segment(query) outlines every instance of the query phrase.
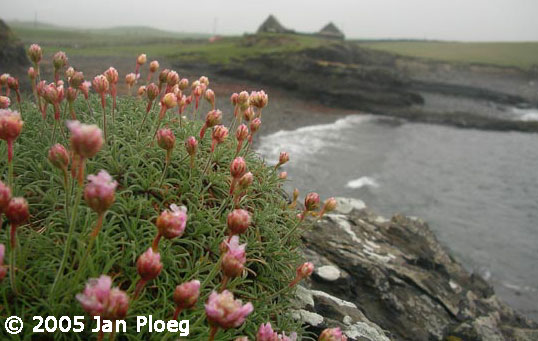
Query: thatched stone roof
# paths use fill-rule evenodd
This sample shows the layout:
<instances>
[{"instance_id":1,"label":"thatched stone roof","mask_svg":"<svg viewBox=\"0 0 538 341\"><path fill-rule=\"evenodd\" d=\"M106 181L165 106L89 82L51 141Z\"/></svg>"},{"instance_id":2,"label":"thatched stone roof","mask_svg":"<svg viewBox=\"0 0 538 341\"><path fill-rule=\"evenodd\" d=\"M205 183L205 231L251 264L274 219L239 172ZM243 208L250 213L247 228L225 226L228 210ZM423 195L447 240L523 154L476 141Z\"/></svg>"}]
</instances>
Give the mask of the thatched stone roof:
<instances>
[{"instance_id":1,"label":"thatched stone roof","mask_svg":"<svg viewBox=\"0 0 538 341\"><path fill-rule=\"evenodd\" d=\"M341 39L345 39L345 35L331 22L330 22L318 32L318 35L329 38Z\"/></svg>"},{"instance_id":2,"label":"thatched stone roof","mask_svg":"<svg viewBox=\"0 0 538 341\"><path fill-rule=\"evenodd\" d=\"M293 32L293 31L286 28L282 25L280 23L273 15L269 15L269 17L262 23L258 29L257 33L289 33Z\"/></svg>"}]
</instances>

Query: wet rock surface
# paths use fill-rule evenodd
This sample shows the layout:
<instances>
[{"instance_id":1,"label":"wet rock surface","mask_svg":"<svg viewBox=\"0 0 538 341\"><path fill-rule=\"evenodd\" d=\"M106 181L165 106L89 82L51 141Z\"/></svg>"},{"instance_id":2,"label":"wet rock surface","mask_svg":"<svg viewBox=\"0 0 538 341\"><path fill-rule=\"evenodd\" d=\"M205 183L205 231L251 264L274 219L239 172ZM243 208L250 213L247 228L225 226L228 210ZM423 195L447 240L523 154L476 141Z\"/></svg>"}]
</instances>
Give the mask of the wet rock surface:
<instances>
[{"instance_id":1,"label":"wet rock surface","mask_svg":"<svg viewBox=\"0 0 538 341\"><path fill-rule=\"evenodd\" d=\"M538 324L524 317L499 300L490 285L479 276L467 272L438 242L426 223L420 219L396 215L390 220L376 215L369 211L361 200L339 199L339 210L326 216L304 235L306 257L317 266L308 284L297 289L297 309L294 313L295 318L302 318L312 331L316 333L329 326L339 326L351 340L448 340L452 341L521 340L538 340Z\"/></svg>"}]
</instances>

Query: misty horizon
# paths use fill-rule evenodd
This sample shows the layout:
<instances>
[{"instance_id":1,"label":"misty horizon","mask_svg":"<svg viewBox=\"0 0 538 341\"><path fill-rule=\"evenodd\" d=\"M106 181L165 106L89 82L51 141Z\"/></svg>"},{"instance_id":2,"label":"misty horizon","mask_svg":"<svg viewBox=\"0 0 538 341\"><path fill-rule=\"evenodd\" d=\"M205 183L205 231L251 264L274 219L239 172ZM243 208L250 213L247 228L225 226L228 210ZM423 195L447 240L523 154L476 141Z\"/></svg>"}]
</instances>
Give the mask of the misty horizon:
<instances>
[{"instance_id":1,"label":"misty horizon","mask_svg":"<svg viewBox=\"0 0 538 341\"><path fill-rule=\"evenodd\" d=\"M228 35L238 35L255 32L261 23L272 13L286 28L306 33L319 31L327 23L332 22L343 31L348 39L403 39L426 40L467 41L538 41L538 23L532 16L538 12L538 2L527 0L510 1L506 0L444 1L412 0L403 3L397 0L361 1L334 0L330 4L324 3L314 5L308 1L291 1L277 0L270 3L230 1L224 3L214 0L209 0L191 7L188 2L167 0L155 1L148 12L148 2L134 1L122 1L108 2L101 0L77 3L76 8L79 12L74 13L65 0L53 0L45 2L37 0L23 0L4 4L2 19L9 21L31 21L80 29L146 26L166 31Z\"/></svg>"}]
</instances>

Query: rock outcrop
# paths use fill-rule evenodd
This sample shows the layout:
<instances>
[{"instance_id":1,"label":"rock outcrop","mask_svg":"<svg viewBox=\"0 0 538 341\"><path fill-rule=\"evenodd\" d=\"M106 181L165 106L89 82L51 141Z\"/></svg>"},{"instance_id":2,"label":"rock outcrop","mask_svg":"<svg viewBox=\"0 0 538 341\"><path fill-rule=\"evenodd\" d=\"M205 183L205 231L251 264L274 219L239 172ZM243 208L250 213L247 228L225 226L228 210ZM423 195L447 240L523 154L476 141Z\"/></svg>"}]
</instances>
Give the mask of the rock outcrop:
<instances>
[{"instance_id":1,"label":"rock outcrop","mask_svg":"<svg viewBox=\"0 0 538 341\"><path fill-rule=\"evenodd\" d=\"M410 80L398 73L394 66L395 58L387 53L363 49L352 43L340 42L328 42L321 46L296 52L276 53L269 53L224 65L216 66L217 72L232 77L253 80L266 84L277 86L299 93L302 97L318 101L326 105L354 109L366 110L378 106L395 108L406 107L424 102L422 97L416 92L409 90ZM255 46L265 43L266 37L253 36L244 41Z\"/></svg>"},{"instance_id":2,"label":"rock outcrop","mask_svg":"<svg viewBox=\"0 0 538 341\"><path fill-rule=\"evenodd\" d=\"M306 258L314 262L316 269L308 285L297 290L297 309L294 314L308 325L310 330L316 333L328 326L340 326L351 340L383 341L388 340L448 340L452 341L529 340L538 340L538 324L520 315L498 299L490 285L477 275L468 273L438 242L426 223L419 219L397 215L388 220L369 211L361 201L352 199L339 199L338 210L315 223L312 230L304 234Z\"/></svg>"},{"instance_id":3,"label":"rock outcrop","mask_svg":"<svg viewBox=\"0 0 538 341\"><path fill-rule=\"evenodd\" d=\"M22 44L4 21L0 20L0 69L4 70L3 72L25 66L29 64L24 47Z\"/></svg>"}]
</instances>

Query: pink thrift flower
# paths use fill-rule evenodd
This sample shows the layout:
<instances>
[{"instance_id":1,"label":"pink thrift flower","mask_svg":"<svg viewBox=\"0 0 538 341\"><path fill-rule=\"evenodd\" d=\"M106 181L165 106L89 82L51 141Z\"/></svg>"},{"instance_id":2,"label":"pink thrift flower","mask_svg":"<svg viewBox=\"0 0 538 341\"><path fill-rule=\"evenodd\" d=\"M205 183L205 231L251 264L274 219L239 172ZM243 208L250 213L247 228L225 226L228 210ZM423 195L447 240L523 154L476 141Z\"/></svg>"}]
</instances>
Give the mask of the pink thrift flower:
<instances>
[{"instance_id":1,"label":"pink thrift flower","mask_svg":"<svg viewBox=\"0 0 538 341\"><path fill-rule=\"evenodd\" d=\"M245 253L246 244L239 244L239 237L235 235L228 240L224 242L227 248L227 250L223 257L221 267L223 272L225 276L232 277L237 277L241 275L243 271L246 260L246 251Z\"/></svg>"},{"instance_id":2,"label":"pink thrift flower","mask_svg":"<svg viewBox=\"0 0 538 341\"><path fill-rule=\"evenodd\" d=\"M277 333L273 331L270 321L265 324L261 324L258 330L256 337L256 341L278 341L277 337L278 337Z\"/></svg>"},{"instance_id":3,"label":"pink thrift flower","mask_svg":"<svg viewBox=\"0 0 538 341\"><path fill-rule=\"evenodd\" d=\"M228 128L222 125L218 125L213 128L212 135L212 141L211 152L213 152L216 145L224 142L228 135Z\"/></svg>"},{"instance_id":4,"label":"pink thrift flower","mask_svg":"<svg viewBox=\"0 0 538 341\"><path fill-rule=\"evenodd\" d=\"M236 105L238 104L238 100L239 94L237 93L233 93L230 98L231 104L235 106Z\"/></svg>"},{"instance_id":5,"label":"pink thrift flower","mask_svg":"<svg viewBox=\"0 0 538 341\"><path fill-rule=\"evenodd\" d=\"M240 190L244 190L250 186L253 182L253 175L251 172L247 172L240 178L238 182L239 188Z\"/></svg>"},{"instance_id":6,"label":"pink thrift flower","mask_svg":"<svg viewBox=\"0 0 538 341\"><path fill-rule=\"evenodd\" d=\"M104 96L104 94L108 92L109 88L109 82L107 78L103 75L99 75L94 77L92 84L96 92L102 96Z\"/></svg>"},{"instance_id":7,"label":"pink thrift flower","mask_svg":"<svg viewBox=\"0 0 538 341\"><path fill-rule=\"evenodd\" d=\"M95 125L89 125L83 124L78 121L67 121L67 126L71 133L70 141L73 152L84 158L89 158L94 156L101 148L103 144L103 140L102 131Z\"/></svg>"},{"instance_id":8,"label":"pink thrift flower","mask_svg":"<svg viewBox=\"0 0 538 341\"><path fill-rule=\"evenodd\" d=\"M281 152L279 158L279 160L278 165L282 165L288 162L289 160L289 154L286 152Z\"/></svg>"},{"instance_id":9,"label":"pink thrift flower","mask_svg":"<svg viewBox=\"0 0 538 341\"><path fill-rule=\"evenodd\" d=\"M137 77L136 79L136 75L134 73L130 73L125 76L125 81L128 86L129 87L135 86L133 85L135 84Z\"/></svg>"},{"instance_id":10,"label":"pink thrift flower","mask_svg":"<svg viewBox=\"0 0 538 341\"><path fill-rule=\"evenodd\" d=\"M65 76L69 79L68 80L74 75L75 71L73 67L69 67L65 72Z\"/></svg>"},{"instance_id":11,"label":"pink thrift flower","mask_svg":"<svg viewBox=\"0 0 538 341\"><path fill-rule=\"evenodd\" d=\"M206 87L209 86L209 81L208 77L204 76L201 76L199 79L199 81L200 83L205 85Z\"/></svg>"},{"instance_id":12,"label":"pink thrift flower","mask_svg":"<svg viewBox=\"0 0 538 341\"><path fill-rule=\"evenodd\" d=\"M209 128L213 127L221 123L222 117L222 112L219 110L212 110L207 113L205 120L205 122L200 131L200 140L201 138L202 140L205 135L206 129Z\"/></svg>"},{"instance_id":13,"label":"pink thrift flower","mask_svg":"<svg viewBox=\"0 0 538 341\"><path fill-rule=\"evenodd\" d=\"M180 237L184 232L187 220L187 210L185 206L178 207L176 204L170 205L170 210L164 210L161 214L157 219L156 224L160 234L166 238L171 239L176 237Z\"/></svg>"},{"instance_id":14,"label":"pink thrift flower","mask_svg":"<svg viewBox=\"0 0 538 341\"><path fill-rule=\"evenodd\" d=\"M323 330L318 339L318 341L347 341L347 338L338 327L336 328L328 328L324 330Z\"/></svg>"},{"instance_id":15,"label":"pink thrift flower","mask_svg":"<svg viewBox=\"0 0 538 341\"><path fill-rule=\"evenodd\" d=\"M81 72L74 72L73 76L69 79L69 84L74 88L78 88L83 84L84 80L84 74Z\"/></svg>"},{"instance_id":16,"label":"pink thrift flower","mask_svg":"<svg viewBox=\"0 0 538 341\"><path fill-rule=\"evenodd\" d=\"M161 90L163 84L167 83L167 79L168 73L171 71L168 69L163 69L160 73L158 79L159 77L159 90Z\"/></svg>"},{"instance_id":17,"label":"pink thrift flower","mask_svg":"<svg viewBox=\"0 0 538 341\"><path fill-rule=\"evenodd\" d=\"M180 285L176 286L173 296L174 302L177 308L182 309L188 309L193 307L196 303L198 299L200 292L200 282L197 280L193 280L188 282L183 283Z\"/></svg>"},{"instance_id":18,"label":"pink thrift flower","mask_svg":"<svg viewBox=\"0 0 538 341\"><path fill-rule=\"evenodd\" d=\"M13 111L8 109L0 109L0 139L8 141L14 141L19 135L22 129L23 123L20 115L17 111Z\"/></svg>"},{"instance_id":19,"label":"pink thrift flower","mask_svg":"<svg viewBox=\"0 0 538 341\"><path fill-rule=\"evenodd\" d=\"M146 96L147 96L149 101L152 102L159 94L159 90L158 86L154 83L151 83L146 86Z\"/></svg>"},{"instance_id":20,"label":"pink thrift flower","mask_svg":"<svg viewBox=\"0 0 538 341\"><path fill-rule=\"evenodd\" d=\"M107 79L110 85L114 85L118 83L119 78L118 71L113 67L108 68L103 74Z\"/></svg>"},{"instance_id":21,"label":"pink thrift flower","mask_svg":"<svg viewBox=\"0 0 538 341\"><path fill-rule=\"evenodd\" d=\"M241 91L238 96L237 101L240 106L242 110L244 110L249 107L249 96L248 92L244 91Z\"/></svg>"},{"instance_id":22,"label":"pink thrift flower","mask_svg":"<svg viewBox=\"0 0 538 341\"><path fill-rule=\"evenodd\" d=\"M194 156L196 153L196 151L198 146L198 142L194 136L190 136L186 141L185 143L185 147L187 152L190 156Z\"/></svg>"},{"instance_id":23,"label":"pink thrift flower","mask_svg":"<svg viewBox=\"0 0 538 341\"><path fill-rule=\"evenodd\" d=\"M89 96L89 91L91 86L91 82L87 81L84 81L79 87L79 91L80 89L83 94L85 99L88 100Z\"/></svg>"},{"instance_id":24,"label":"pink thrift flower","mask_svg":"<svg viewBox=\"0 0 538 341\"><path fill-rule=\"evenodd\" d=\"M210 324L224 329L236 328L242 325L247 317L254 309L250 302L244 305L240 300L234 300L234 295L230 292L226 290L219 294L213 291L210 295L205 307L206 315Z\"/></svg>"},{"instance_id":25,"label":"pink thrift flower","mask_svg":"<svg viewBox=\"0 0 538 341\"><path fill-rule=\"evenodd\" d=\"M49 150L48 155L48 159L52 164L54 166L57 168L62 169L66 169L69 163L69 155L67 151L63 145L59 144L54 144Z\"/></svg>"},{"instance_id":26,"label":"pink thrift flower","mask_svg":"<svg viewBox=\"0 0 538 341\"><path fill-rule=\"evenodd\" d=\"M309 211L313 211L318 208L319 208L320 202L320 198L318 194L314 192L311 192L310 194L309 192L305 198L305 210Z\"/></svg>"},{"instance_id":27,"label":"pink thrift flower","mask_svg":"<svg viewBox=\"0 0 538 341\"><path fill-rule=\"evenodd\" d=\"M298 277L302 278L301 279L309 277L312 273L314 269L314 267L313 263L309 262L306 262L304 263L298 267L296 272Z\"/></svg>"},{"instance_id":28,"label":"pink thrift flower","mask_svg":"<svg viewBox=\"0 0 538 341\"><path fill-rule=\"evenodd\" d=\"M142 65L146 63L147 59L147 58L146 54L140 54L137 58L137 64Z\"/></svg>"},{"instance_id":29,"label":"pink thrift flower","mask_svg":"<svg viewBox=\"0 0 538 341\"><path fill-rule=\"evenodd\" d=\"M41 47L37 44L33 44L29 47L28 51L28 55L30 59L34 64L38 64L41 61L42 57L42 51Z\"/></svg>"},{"instance_id":30,"label":"pink thrift flower","mask_svg":"<svg viewBox=\"0 0 538 341\"><path fill-rule=\"evenodd\" d=\"M3 213L9 204L10 201L12 197L12 193L10 188L1 181L0 182L0 213Z\"/></svg>"},{"instance_id":31,"label":"pink thrift flower","mask_svg":"<svg viewBox=\"0 0 538 341\"><path fill-rule=\"evenodd\" d=\"M253 91L250 96L249 100L250 104L251 105L260 109L264 108L268 103L268 95L262 90L257 92Z\"/></svg>"},{"instance_id":32,"label":"pink thrift flower","mask_svg":"<svg viewBox=\"0 0 538 341\"><path fill-rule=\"evenodd\" d=\"M6 216L12 225L16 225L18 226L28 220L29 216L29 210L27 201L21 197L16 197L11 199L4 212Z\"/></svg>"},{"instance_id":33,"label":"pink thrift flower","mask_svg":"<svg viewBox=\"0 0 538 341\"><path fill-rule=\"evenodd\" d=\"M143 280L147 281L155 279L161 271L163 267L163 265L160 260L160 255L158 252L154 252L152 248L150 247L139 257L136 264L138 273Z\"/></svg>"},{"instance_id":34,"label":"pink thrift flower","mask_svg":"<svg viewBox=\"0 0 538 341\"><path fill-rule=\"evenodd\" d=\"M81 304L83 309L91 315L94 316L102 316L111 291L112 279L108 276L102 275L98 278L91 278L87 283L83 293L77 294L76 298Z\"/></svg>"},{"instance_id":35,"label":"pink thrift flower","mask_svg":"<svg viewBox=\"0 0 538 341\"><path fill-rule=\"evenodd\" d=\"M173 71L169 71L167 74L166 82L168 86L168 90L170 90L174 85L178 84L180 79L178 74L177 72L172 70Z\"/></svg>"},{"instance_id":36,"label":"pink thrift flower","mask_svg":"<svg viewBox=\"0 0 538 341\"><path fill-rule=\"evenodd\" d=\"M87 178L89 182L85 187L84 192L84 198L90 208L92 208L96 213L101 214L108 210L115 200L115 190L117 186L117 182L113 180L107 171L102 170L96 175L89 175Z\"/></svg>"},{"instance_id":37,"label":"pink thrift flower","mask_svg":"<svg viewBox=\"0 0 538 341\"><path fill-rule=\"evenodd\" d=\"M246 108L243 113L243 119L244 117L245 121L250 122L254 119L255 114L251 107Z\"/></svg>"},{"instance_id":38,"label":"pink thrift flower","mask_svg":"<svg viewBox=\"0 0 538 341\"><path fill-rule=\"evenodd\" d=\"M11 102L9 97L4 96L0 96L0 109L6 109L10 106Z\"/></svg>"},{"instance_id":39,"label":"pink thrift flower","mask_svg":"<svg viewBox=\"0 0 538 341\"><path fill-rule=\"evenodd\" d=\"M103 316L105 319L116 320L125 318L127 314L128 309L129 305L129 298L127 294L123 291L117 288L111 288L110 292Z\"/></svg>"},{"instance_id":40,"label":"pink thrift flower","mask_svg":"<svg viewBox=\"0 0 538 341\"><path fill-rule=\"evenodd\" d=\"M230 165L230 173L233 179L238 179L244 175L247 169L246 163L243 157L238 157L234 159Z\"/></svg>"},{"instance_id":41,"label":"pink thrift flower","mask_svg":"<svg viewBox=\"0 0 538 341\"><path fill-rule=\"evenodd\" d=\"M56 53L55 53L53 57L53 65L55 70L58 70L62 68L67 65L67 63L68 59L65 53L66 52L60 51Z\"/></svg>"},{"instance_id":42,"label":"pink thrift flower","mask_svg":"<svg viewBox=\"0 0 538 341\"><path fill-rule=\"evenodd\" d=\"M236 235L244 233L249 227L251 222L251 218L249 212L243 209L235 209L229 213L227 217L227 223L228 229L232 235Z\"/></svg>"},{"instance_id":43,"label":"pink thrift flower","mask_svg":"<svg viewBox=\"0 0 538 341\"><path fill-rule=\"evenodd\" d=\"M205 92L204 96L207 101L211 104L213 109L215 108L215 94L213 90L209 89Z\"/></svg>"},{"instance_id":44,"label":"pink thrift flower","mask_svg":"<svg viewBox=\"0 0 538 341\"><path fill-rule=\"evenodd\" d=\"M236 131L236 139L240 142L241 142L247 138L249 133L248 128L245 124L240 124Z\"/></svg>"},{"instance_id":45,"label":"pink thrift flower","mask_svg":"<svg viewBox=\"0 0 538 341\"><path fill-rule=\"evenodd\" d=\"M159 62L156 60L152 60L154 61L150 62L149 69L151 73L153 73L157 71L159 67Z\"/></svg>"},{"instance_id":46,"label":"pink thrift flower","mask_svg":"<svg viewBox=\"0 0 538 341\"><path fill-rule=\"evenodd\" d=\"M111 288L112 282L111 277L102 274L99 278L91 278L87 283L85 289L82 293L76 295L76 298L82 306L82 308L92 316L99 316L103 318L112 320L123 319L126 315L128 309L129 299L126 293L117 288Z\"/></svg>"},{"instance_id":47,"label":"pink thrift flower","mask_svg":"<svg viewBox=\"0 0 538 341\"><path fill-rule=\"evenodd\" d=\"M180 90L184 91L184 90L188 88L189 84L189 82L187 78L183 78L179 81L178 85Z\"/></svg>"},{"instance_id":48,"label":"pink thrift flower","mask_svg":"<svg viewBox=\"0 0 538 341\"><path fill-rule=\"evenodd\" d=\"M173 149L175 144L176 139L174 134L171 129L166 128L162 128L164 129L159 129L157 133L157 142L159 147L168 151Z\"/></svg>"},{"instance_id":49,"label":"pink thrift flower","mask_svg":"<svg viewBox=\"0 0 538 341\"><path fill-rule=\"evenodd\" d=\"M259 129L259 128L261 125L261 120L258 118L254 118L250 124L250 126L251 134L255 134Z\"/></svg>"}]
</instances>

